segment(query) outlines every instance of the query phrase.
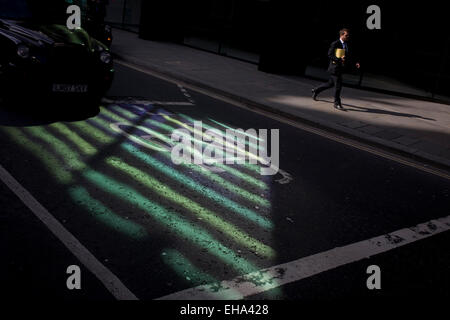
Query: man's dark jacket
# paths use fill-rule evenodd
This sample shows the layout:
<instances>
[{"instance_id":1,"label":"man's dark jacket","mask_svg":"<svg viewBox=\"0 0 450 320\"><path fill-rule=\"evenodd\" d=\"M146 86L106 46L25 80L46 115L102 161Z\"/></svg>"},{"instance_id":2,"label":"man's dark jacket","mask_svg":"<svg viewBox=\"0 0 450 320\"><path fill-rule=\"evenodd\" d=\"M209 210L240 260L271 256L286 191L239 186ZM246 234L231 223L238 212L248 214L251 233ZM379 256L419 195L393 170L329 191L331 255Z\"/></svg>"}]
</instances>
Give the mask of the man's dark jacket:
<instances>
[{"instance_id":1,"label":"man's dark jacket","mask_svg":"<svg viewBox=\"0 0 450 320\"><path fill-rule=\"evenodd\" d=\"M342 59L336 57L336 49L343 49L343 46L339 38L337 41L332 42L328 51L328 56L330 60L330 63L328 68L328 72L333 75L341 75L345 72L348 72L350 68L349 67L353 60L351 48L346 41L347 51L345 57L345 65L342 61Z\"/></svg>"}]
</instances>

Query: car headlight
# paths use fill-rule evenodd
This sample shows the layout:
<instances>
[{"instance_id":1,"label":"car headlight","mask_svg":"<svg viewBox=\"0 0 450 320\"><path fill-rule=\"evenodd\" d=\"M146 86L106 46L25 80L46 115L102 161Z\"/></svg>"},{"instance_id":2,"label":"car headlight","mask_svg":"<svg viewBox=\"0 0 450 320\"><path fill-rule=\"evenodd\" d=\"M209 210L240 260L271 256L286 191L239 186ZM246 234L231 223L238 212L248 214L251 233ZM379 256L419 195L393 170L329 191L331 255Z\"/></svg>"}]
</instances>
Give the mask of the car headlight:
<instances>
[{"instance_id":1,"label":"car headlight","mask_svg":"<svg viewBox=\"0 0 450 320\"><path fill-rule=\"evenodd\" d=\"M25 59L29 57L30 56L30 52L29 48L25 45L22 44L17 47L17 55L20 57Z\"/></svg>"},{"instance_id":2,"label":"car headlight","mask_svg":"<svg viewBox=\"0 0 450 320\"><path fill-rule=\"evenodd\" d=\"M104 51L100 53L100 59L103 63L108 64L111 62L111 54L109 52L105 51Z\"/></svg>"}]
</instances>

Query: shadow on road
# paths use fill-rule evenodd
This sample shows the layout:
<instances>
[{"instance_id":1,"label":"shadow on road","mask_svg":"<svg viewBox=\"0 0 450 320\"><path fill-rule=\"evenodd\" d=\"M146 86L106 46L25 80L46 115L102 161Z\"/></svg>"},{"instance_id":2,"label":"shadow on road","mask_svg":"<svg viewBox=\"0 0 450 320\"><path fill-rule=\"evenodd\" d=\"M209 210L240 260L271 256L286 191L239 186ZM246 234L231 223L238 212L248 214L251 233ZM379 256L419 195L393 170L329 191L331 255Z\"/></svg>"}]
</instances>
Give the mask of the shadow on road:
<instances>
[{"instance_id":1,"label":"shadow on road","mask_svg":"<svg viewBox=\"0 0 450 320\"><path fill-rule=\"evenodd\" d=\"M0 126L16 126L18 127L44 125L60 121L72 122L85 120L95 116L100 112L99 103L83 101L78 99L69 100L43 99L36 99L34 100L29 99L21 101L0 101Z\"/></svg>"},{"instance_id":2,"label":"shadow on road","mask_svg":"<svg viewBox=\"0 0 450 320\"><path fill-rule=\"evenodd\" d=\"M344 108L343 112L344 111L364 112L369 113L387 115L402 117L410 118L414 118L432 121L436 121L435 119L424 117L417 115L406 113L401 113L387 110L371 108L359 106L348 104L342 104ZM328 103L333 104L333 102L329 100L321 99L317 99L317 101L319 101Z\"/></svg>"}]
</instances>

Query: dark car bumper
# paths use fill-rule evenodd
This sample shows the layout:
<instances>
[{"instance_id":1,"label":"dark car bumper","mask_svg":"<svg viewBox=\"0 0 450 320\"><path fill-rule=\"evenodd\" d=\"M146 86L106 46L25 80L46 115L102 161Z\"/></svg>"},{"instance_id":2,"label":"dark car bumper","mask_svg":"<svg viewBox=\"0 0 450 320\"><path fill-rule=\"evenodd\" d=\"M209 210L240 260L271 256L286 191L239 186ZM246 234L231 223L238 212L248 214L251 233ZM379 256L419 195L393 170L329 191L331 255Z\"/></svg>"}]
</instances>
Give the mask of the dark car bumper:
<instances>
[{"instance_id":1,"label":"dark car bumper","mask_svg":"<svg viewBox=\"0 0 450 320\"><path fill-rule=\"evenodd\" d=\"M11 95L12 94L19 99L26 97L38 97L65 98L69 99L76 98L100 98L108 91L112 83L114 75L114 70L112 64L103 64L99 63L95 64L87 62L68 61L66 64L43 63L35 59L22 64L18 63L9 63L5 66L2 66L2 71L0 75L2 79L1 84L5 94Z\"/></svg>"}]
</instances>

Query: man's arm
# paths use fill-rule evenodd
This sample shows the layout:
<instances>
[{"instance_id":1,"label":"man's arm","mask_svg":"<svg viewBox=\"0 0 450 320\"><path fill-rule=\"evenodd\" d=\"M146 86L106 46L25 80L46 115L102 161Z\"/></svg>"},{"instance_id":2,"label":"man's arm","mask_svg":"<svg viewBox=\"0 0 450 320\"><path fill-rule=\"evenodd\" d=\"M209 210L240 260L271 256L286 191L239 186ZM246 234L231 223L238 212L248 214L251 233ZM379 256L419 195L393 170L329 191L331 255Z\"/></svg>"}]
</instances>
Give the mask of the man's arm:
<instances>
[{"instance_id":1,"label":"man's arm","mask_svg":"<svg viewBox=\"0 0 450 320\"><path fill-rule=\"evenodd\" d=\"M361 65L360 64L360 60L358 55L353 52L356 52L352 50L353 54L350 54L349 57L345 57L347 56L342 57L342 62L346 64L347 63L353 64L355 65L357 69L359 69Z\"/></svg>"},{"instance_id":2,"label":"man's arm","mask_svg":"<svg viewBox=\"0 0 450 320\"><path fill-rule=\"evenodd\" d=\"M357 50L355 50L354 53L354 55L352 55L352 60L357 69L361 68L360 67L360 58Z\"/></svg>"}]
</instances>

